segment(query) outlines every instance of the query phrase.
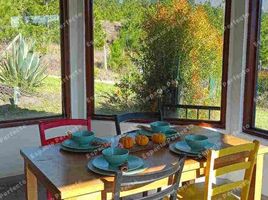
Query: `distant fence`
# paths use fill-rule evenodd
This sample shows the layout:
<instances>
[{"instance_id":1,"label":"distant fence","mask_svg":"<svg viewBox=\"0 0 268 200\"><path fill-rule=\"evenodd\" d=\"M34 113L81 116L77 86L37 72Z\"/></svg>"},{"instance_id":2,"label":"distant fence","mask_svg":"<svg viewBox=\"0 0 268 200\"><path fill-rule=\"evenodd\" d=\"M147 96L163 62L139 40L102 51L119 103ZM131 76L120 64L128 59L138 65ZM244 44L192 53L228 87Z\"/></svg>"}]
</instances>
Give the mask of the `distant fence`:
<instances>
[{"instance_id":1,"label":"distant fence","mask_svg":"<svg viewBox=\"0 0 268 200\"><path fill-rule=\"evenodd\" d=\"M208 120L212 120L211 118L213 110L214 111L221 111L221 107L213 106L205 106L187 105L182 105L176 104L178 105L166 105L162 106L164 116L169 113L173 111L172 110L176 109L178 111L183 110L184 112L184 116L186 116L182 119L188 119L201 120L200 117L201 116L200 112L202 111L206 111L207 113L207 118ZM189 110L194 110L196 111L196 115L194 119L193 115L189 116Z\"/></svg>"},{"instance_id":2,"label":"distant fence","mask_svg":"<svg viewBox=\"0 0 268 200\"><path fill-rule=\"evenodd\" d=\"M59 20L59 16L57 15L48 15L44 16L26 16L24 17L20 16L16 16L11 18L11 26L14 28L18 28L20 25L21 21L22 21L27 24L32 24L39 25L48 26L52 23L54 22L58 22Z\"/></svg>"},{"instance_id":3,"label":"distant fence","mask_svg":"<svg viewBox=\"0 0 268 200\"><path fill-rule=\"evenodd\" d=\"M262 72L268 72L268 68L263 68L259 71Z\"/></svg>"}]
</instances>

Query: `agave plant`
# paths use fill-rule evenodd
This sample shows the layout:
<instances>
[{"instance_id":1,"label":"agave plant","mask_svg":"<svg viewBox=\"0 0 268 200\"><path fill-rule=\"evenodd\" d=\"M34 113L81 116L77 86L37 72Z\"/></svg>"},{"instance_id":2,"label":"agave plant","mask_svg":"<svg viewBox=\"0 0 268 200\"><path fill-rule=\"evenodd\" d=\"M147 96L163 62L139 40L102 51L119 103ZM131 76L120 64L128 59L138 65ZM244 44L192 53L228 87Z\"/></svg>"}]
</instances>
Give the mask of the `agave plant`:
<instances>
[{"instance_id":1,"label":"agave plant","mask_svg":"<svg viewBox=\"0 0 268 200\"><path fill-rule=\"evenodd\" d=\"M41 85L43 81L46 77L45 70L46 72L46 67L40 65L40 58L38 54L34 52L33 47L34 47L34 43L26 41L21 35L18 40L12 44L10 51L6 55L0 65L0 82L11 87L30 92Z\"/></svg>"}]
</instances>

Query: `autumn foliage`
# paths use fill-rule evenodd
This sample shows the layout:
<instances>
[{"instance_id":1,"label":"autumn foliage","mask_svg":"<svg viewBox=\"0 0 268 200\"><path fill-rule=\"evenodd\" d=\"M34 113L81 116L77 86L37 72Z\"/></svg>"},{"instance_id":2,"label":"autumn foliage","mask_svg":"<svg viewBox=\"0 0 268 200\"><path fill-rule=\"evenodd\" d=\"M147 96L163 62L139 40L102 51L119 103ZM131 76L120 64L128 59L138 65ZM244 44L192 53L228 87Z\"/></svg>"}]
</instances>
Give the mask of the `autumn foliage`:
<instances>
[{"instance_id":1,"label":"autumn foliage","mask_svg":"<svg viewBox=\"0 0 268 200\"><path fill-rule=\"evenodd\" d=\"M210 23L209 18L206 11L202 5L192 5L186 0L173 0L175 1L164 3L160 3L153 9L146 13L143 28L146 35L142 39L143 46L141 49L141 57L140 62L142 74L141 72L143 89L138 91L141 97L145 98L153 92L162 88L171 80L178 80L179 100L185 104L216 105L220 104L221 77L222 69L223 36L221 32ZM169 96L164 101L170 101ZM155 100L151 99L151 103ZM216 85L220 87L213 87Z\"/></svg>"}]
</instances>

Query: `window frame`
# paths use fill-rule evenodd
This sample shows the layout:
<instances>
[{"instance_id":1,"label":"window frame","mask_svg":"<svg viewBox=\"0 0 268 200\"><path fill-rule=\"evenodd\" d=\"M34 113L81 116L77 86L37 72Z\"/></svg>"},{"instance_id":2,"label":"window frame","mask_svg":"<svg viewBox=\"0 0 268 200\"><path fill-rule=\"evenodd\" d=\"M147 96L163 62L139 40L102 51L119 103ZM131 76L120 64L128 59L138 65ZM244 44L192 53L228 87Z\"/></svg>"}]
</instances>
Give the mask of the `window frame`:
<instances>
[{"instance_id":1,"label":"window frame","mask_svg":"<svg viewBox=\"0 0 268 200\"><path fill-rule=\"evenodd\" d=\"M244 104L243 125L243 132L264 138L268 138L268 130L265 130L255 127L256 103L255 99L257 94L257 86L258 70L259 50L258 46L260 39L261 18L262 10L262 0L253 0L249 2L249 17L247 47L247 59L246 70L247 72L245 78Z\"/></svg>"},{"instance_id":2,"label":"window frame","mask_svg":"<svg viewBox=\"0 0 268 200\"><path fill-rule=\"evenodd\" d=\"M69 18L69 4L67 0L57 0L59 1L60 13L60 31L61 59L61 65L62 95L62 114L60 115L42 117L30 118L10 120L6 120L0 121L0 128L4 128L20 126L32 125L40 123L42 121L48 121L56 119L69 118L71 117L71 103L70 76L70 44L69 39L70 41L69 22L68 24Z\"/></svg>"},{"instance_id":3,"label":"window frame","mask_svg":"<svg viewBox=\"0 0 268 200\"><path fill-rule=\"evenodd\" d=\"M94 79L94 27L93 4L93 0L85 0L85 8L84 12L85 16L85 44L86 66L86 86L87 90L86 94L87 108L87 117L97 120L106 120L110 121L115 119L113 115L109 115L95 114ZM225 10L224 33L223 55L222 72L222 83L221 106L221 112L219 121L198 120L184 119L166 119L175 124L182 125L193 124L203 126L207 126L221 128L225 129L226 125L226 120L227 98L227 89L228 75L229 57L230 35L231 14L232 4L232 0L226 0Z\"/></svg>"}]
</instances>

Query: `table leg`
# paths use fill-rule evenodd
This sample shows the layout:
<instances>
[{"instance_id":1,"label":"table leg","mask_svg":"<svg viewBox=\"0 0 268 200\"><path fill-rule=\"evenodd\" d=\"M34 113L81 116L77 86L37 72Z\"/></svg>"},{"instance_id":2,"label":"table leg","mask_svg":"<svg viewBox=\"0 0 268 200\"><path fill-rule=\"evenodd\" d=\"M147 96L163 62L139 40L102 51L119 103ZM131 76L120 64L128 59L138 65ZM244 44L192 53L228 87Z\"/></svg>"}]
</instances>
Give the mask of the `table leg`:
<instances>
[{"instance_id":1,"label":"table leg","mask_svg":"<svg viewBox=\"0 0 268 200\"><path fill-rule=\"evenodd\" d=\"M31 171L29 168L28 164L26 162L25 165L25 170L26 186L26 199L29 200L38 200L38 191L37 180L35 176Z\"/></svg>"},{"instance_id":2,"label":"table leg","mask_svg":"<svg viewBox=\"0 0 268 200\"><path fill-rule=\"evenodd\" d=\"M264 155L262 154L257 156L257 160L256 165L254 169L252 180L251 184L250 189L249 199L260 200L261 200L262 192L263 171Z\"/></svg>"}]
</instances>

